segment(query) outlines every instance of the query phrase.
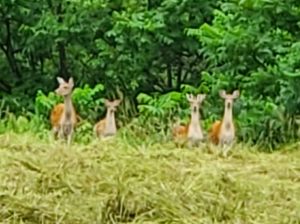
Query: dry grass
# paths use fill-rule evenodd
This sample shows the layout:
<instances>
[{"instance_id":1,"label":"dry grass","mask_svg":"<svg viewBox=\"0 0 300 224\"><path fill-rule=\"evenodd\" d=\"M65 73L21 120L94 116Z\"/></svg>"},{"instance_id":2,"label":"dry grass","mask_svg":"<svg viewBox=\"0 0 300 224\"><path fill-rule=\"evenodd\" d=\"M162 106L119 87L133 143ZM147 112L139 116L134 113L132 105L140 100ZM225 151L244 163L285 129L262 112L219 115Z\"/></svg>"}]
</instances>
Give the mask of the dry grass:
<instances>
[{"instance_id":1,"label":"dry grass","mask_svg":"<svg viewBox=\"0 0 300 224\"><path fill-rule=\"evenodd\" d=\"M228 158L223 158L214 153L210 153L199 150L175 149L172 144L132 147L121 139L114 143L109 141L103 143L95 142L88 145L76 145L68 149L53 143L43 142L28 135L22 135L5 134L0 137L0 209L0 220L4 223L68 223L72 224L113 223L142 223L146 224L163 223L205 224L214 223L270 223L274 224L295 223L300 223L300 150L287 151L270 154L259 153L238 147L232 152Z\"/></svg>"}]
</instances>

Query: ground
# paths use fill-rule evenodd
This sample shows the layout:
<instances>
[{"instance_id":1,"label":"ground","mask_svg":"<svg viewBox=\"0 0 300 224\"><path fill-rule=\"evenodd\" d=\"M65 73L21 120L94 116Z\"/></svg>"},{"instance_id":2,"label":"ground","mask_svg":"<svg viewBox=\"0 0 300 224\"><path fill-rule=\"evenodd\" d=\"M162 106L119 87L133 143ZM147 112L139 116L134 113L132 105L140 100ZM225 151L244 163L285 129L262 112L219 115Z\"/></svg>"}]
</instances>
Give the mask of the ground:
<instances>
[{"instance_id":1,"label":"ground","mask_svg":"<svg viewBox=\"0 0 300 224\"><path fill-rule=\"evenodd\" d=\"M105 142L95 141L87 145L74 144L70 149L60 144L40 140L30 135L6 134L0 135L0 206L0 220L4 223L68 223L72 224L111 223L182 223L186 224L233 223L270 223L274 224L295 223L300 223L300 152L298 145L273 153L262 153L246 147L238 146L233 149L226 159L215 152L197 149L176 149L172 143L147 145L143 144L133 146L121 139L110 140Z\"/></svg>"}]
</instances>

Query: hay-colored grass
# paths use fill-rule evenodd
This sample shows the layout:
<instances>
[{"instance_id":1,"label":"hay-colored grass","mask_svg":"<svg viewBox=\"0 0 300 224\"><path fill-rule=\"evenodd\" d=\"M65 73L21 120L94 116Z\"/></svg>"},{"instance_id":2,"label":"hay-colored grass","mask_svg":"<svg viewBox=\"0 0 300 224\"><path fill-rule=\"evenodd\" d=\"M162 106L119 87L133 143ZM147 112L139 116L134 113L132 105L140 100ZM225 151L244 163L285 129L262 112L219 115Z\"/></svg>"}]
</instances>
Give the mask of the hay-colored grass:
<instances>
[{"instance_id":1,"label":"hay-colored grass","mask_svg":"<svg viewBox=\"0 0 300 224\"><path fill-rule=\"evenodd\" d=\"M101 142L94 142L88 145L75 145L69 149L63 147L58 144L41 141L29 135L4 134L0 138L0 223L55 223L76 224L135 223L146 224L163 223L204 224L215 223L260 223L269 224L300 223L300 150L276 152L271 154L260 153L239 147L235 148L226 159L214 153L204 152L200 150L176 149L172 144L132 147L123 140Z\"/></svg>"}]
</instances>

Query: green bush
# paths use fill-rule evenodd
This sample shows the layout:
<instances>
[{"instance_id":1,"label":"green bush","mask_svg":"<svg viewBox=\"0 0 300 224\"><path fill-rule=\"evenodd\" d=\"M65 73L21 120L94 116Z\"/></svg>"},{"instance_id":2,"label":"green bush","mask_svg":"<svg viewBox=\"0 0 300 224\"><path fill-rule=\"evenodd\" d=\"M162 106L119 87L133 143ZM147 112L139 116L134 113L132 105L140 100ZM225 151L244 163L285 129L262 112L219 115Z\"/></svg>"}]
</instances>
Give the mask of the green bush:
<instances>
[{"instance_id":1,"label":"green bush","mask_svg":"<svg viewBox=\"0 0 300 224\"><path fill-rule=\"evenodd\" d=\"M101 84L96 85L94 88L89 87L86 83L83 88L76 87L73 91L72 96L72 100L77 113L85 119L89 119L90 121L94 121L98 118L99 114L103 113L105 109L104 106L104 101L103 94L104 86ZM48 93L46 96L42 91L38 91L35 101L35 114L42 116L45 120L49 119L50 113L53 107L57 104L63 101L62 97L59 96L53 92Z\"/></svg>"}]
</instances>

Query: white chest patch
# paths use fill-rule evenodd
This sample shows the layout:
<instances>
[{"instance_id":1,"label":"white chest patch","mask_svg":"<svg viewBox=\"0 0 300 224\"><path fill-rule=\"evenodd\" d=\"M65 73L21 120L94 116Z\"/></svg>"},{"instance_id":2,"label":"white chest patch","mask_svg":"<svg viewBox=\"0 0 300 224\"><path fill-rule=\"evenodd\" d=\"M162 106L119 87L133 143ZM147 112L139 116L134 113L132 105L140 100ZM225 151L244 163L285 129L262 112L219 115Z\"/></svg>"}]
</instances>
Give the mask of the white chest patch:
<instances>
[{"instance_id":1,"label":"white chest patch","mask_svg":"<svg viewBox=\"0 0 300 224\"><path fill-rule=\"evenodd\" d=\"M219 137L220 141L220 143L225 144L229 144L234 140L235 134L234 129L231 125L230 127L230 129L228 125L225 125L221 127L221 132Z\"/></svg>"},{"instance_id":2,"label":"white chest patch","mask_svg":"<svg viewBox=\"0 0 300 224\"><path fill-rule=\"evenodd\" d=\"M201 129L199 125L190 125L188 131L188 139L195 140L202 140L203 138L203 134Z\"/></svg>"}]
</instances>

